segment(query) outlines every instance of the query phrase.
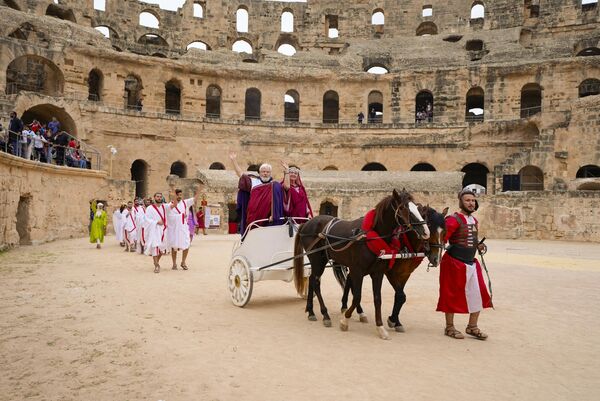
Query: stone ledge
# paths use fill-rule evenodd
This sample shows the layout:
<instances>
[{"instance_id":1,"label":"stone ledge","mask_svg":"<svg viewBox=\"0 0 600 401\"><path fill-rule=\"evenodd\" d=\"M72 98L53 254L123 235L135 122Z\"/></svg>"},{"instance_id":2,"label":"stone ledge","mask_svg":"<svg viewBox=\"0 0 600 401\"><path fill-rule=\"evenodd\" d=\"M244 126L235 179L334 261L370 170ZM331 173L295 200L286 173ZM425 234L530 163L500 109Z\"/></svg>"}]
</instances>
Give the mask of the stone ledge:
<instances>
[{"instance_id":1,"label":"stone ledge","mask_svg":"<svg viewBox=\"0 0 600 401\"><path fill-rule=\"evenodd\" d=\"M108 176L107 172L102 170L92 170L53 165L36 161L27 160L4 152L0 152L0 162L11 167L23 168L46 172L47 173L70 175L90 177L105 178Z\"/></svg>"}]
</instances>

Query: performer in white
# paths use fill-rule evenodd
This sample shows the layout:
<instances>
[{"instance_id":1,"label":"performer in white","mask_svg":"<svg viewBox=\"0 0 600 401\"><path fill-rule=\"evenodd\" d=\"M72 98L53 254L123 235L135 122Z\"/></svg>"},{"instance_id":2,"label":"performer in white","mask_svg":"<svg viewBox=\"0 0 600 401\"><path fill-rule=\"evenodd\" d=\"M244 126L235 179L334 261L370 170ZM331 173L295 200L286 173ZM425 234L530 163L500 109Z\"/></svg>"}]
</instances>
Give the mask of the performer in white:
<instances>
[{"instance_id":1,"label":"performer in white","mask_svg":"<svg viewBox=\"0 0 600 401\"><path fill-rule=\"evenodd\" d=\"M193 198L183 199L182 189L177 189L171 194L172 200L168 208L168 221L167 236L169 244L171 248L172 264L172 269L177 271L177 251L182 249L182 257L181 266L183 270L188 270L188 266L186 265L186 261L191 241L189 233L189 229L187 221L190 206L194 205L199 195L199 190L196 190Z\"/></svg>"},{"instance_id":2,"label":"performer in white","mask_svg":"<svg viewBox=\"0 0 600 401\"><path fill-rule=\"evenodd\" d=\"M113 216L113 226L115 233L116 238L120 245L124 247L123 236L123 224L124 216L122 213L125 208L125 205L122 205L114 211Z\"/></svg>"},{"instance_id":3,"label":"performer in white","mask_svg":"<svg viewBox=\"0 0 600 401\"><path fill-rule=\"evenodd\" d=\"M133 207L133 203L129 201L126 208L123 212L124 216L123 227L123 237L125 241L125 252L135 252L137 239L137 230L135 213Z\"/></svg>"},{"instance_id":4,"label":"performer in white","mask_svg":"<svg viewBox=\"0 0 600 401\"><path fill-rule=\"evenodd\" d=\"M159 262L162 255L166 252L168 244L166 236L167 222L167 208L163 203L163 198L162 193L154 193L154 200L155 203L147 207L145 216L144 227L145 244L144 251L145 254L153 257L154 267L154 273L160 273L160 267Z\"/></svg>"},{"instance_id":5,"label":"performer in white","mask_svg":"<svg viewBox=\"0 0 600 401\"><path fill-rule=\"evenodd\" d=\"M135 220L137 235L137 245L136 249L139 253L143 253L144 241L145 243L144 234L144 223L146 210L146 206L145 202L142 198L138 198L135 200L134 211Z\"/></svg>"}]
</instances>

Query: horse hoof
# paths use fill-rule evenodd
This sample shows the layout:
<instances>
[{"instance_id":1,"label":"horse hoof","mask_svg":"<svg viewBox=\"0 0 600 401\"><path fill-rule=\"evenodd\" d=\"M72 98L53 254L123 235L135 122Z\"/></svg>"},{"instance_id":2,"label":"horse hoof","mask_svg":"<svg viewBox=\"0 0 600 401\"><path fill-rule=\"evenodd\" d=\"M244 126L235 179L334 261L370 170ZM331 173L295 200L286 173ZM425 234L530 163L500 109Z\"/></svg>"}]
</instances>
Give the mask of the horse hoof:
<instances>
[{"instance_id":1,"label":"horse hoof","mask_svg":"<svg viewBox=\"0 0 600 401\"><path fill-rule=\"evenodd\" d=\"M348 331L348 325L346 321L342 320L340 322L340 327L341 331Z\"/></svg>"},{"instance_id":2,"label":"horse hoof","mask_svg":"<svg viewBox=\"0 0 600 401\"><path fill-rule=\"evenodd\" d=\"M309 315L308 318L309 321L317 321L317 319L315 315Z\"/></svg>"},{"instance_id":3,"label":"horse hoof","mask_svg":"<svg viewBox=\"0 0 600 401\"><path fill-rule=\"evenodd\" d=\"M364 313L363 313L359 315L359 321L362 323L368 323L368 318L366 314Z\"/></svg>"},{"instance_id":4,"label":"horse hoof","mask_svg":"<svg viewBox=\"0 0 600 401\"><path fill-rule=\"evenodd\" d=\"M332 325L331 320L329 319L324 319L323 321L323 325L326 327L331 327Z\"/></svg>"},{"instance_id":5,"label":"horse hoof","mask_svg":"<svg viewBox=\"0 0 600 401\"><path fill-rule=\"evenodd\" d=\"M397 323L393 322L389 317L387 320L388 327L391 328L395 328L396 324Z\"/></svg>"},{"instance_id":6,"label":"horse hoof","mask_svg":"<svg viewBox=\"0 0 600 401\"><path fill-rule=\"evenodd\" d=\"M390 338L386 329L382 326L377 326L377 330L379 335L381 339L387 340L391 339Z\"/></svg>"},{"instance_id":7,"label":"horse hoof","mask_svg":"<svg viewBox=\"0 0 600 401\"><path fill-rule=\"evenodd\" d=\"M341 314L344 315L347 310L347 308L341 308Z\"/></svg>"},{"instance_id":8,"label":"horse hoof","mask_svg":"<svg viewBox=\"0 0 600 401\"><path fill-rule=\"evenodd\" d=\"M399 325L394 326L394 329L396 332L403 333L405 332L404 326L401 324L397 324Z\"/></svg>"}]
</instances>

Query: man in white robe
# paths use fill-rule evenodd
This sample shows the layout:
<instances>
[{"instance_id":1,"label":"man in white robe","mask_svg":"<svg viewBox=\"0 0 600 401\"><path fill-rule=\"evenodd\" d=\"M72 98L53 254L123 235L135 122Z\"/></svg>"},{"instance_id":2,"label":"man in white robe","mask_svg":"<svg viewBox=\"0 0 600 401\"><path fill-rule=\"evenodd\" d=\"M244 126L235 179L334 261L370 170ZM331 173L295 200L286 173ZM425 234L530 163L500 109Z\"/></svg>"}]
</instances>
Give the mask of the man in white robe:
<instances>
[{"instance_id":1,"label":"man in white robe","mask_svg":"<svg viewBox=\"0 0 600 401\"><path fill-rule=\"evenodd\" d=\"M177 251L182 249L182 257L181 266L183 270L188 270L186 263L188 253L191 242L188 224L187 222L190 206L194 205L199 195L198 189L193 198L183 199L183 194L181 189L176 189L174 193L175 197L168 206L168 219L167 238L171 249L172 263L172 269L177 271Z\"/></svg>"},{"instance_id":2,"label":"man in white robe","mask_svg":"<svg viewBox=\"0 0 600 401\"><path fill-rule=\"evenodd\" d=\"M140 198L135 199L134 212L136 226L137 236L137 245L136 249L139 253L143 253L143 249L145 241L144 230L144 224L146 209L145 201Z\"/></svg>"},{"instance_id":3,"label":"man in white robe","mask_svg":"<svg viewBox=\"0 0 600 401\"><path fill-rule=\"evenodd\" d=\"M135 219L135 214L133 208L133 203L130 201L124 211L123 232L123 236L126 245L125 252L135 252L136 245L137 239L137 227Z\"/></svg>"},{"instance_id":4,"label":"man in white robe","mask_svg":"<svg viewBox=\"0 0 600 401\"><path fill-rule=\"evenodd\" d=\"M164 206L162 193L154 193L154 200L155 203L147 207L145 216L144 225L145 246L144 249L145 254L153 257L154 267L154 272L159 274L160 270L159 262L161 257L167 250L168 243L166 235L167 223L167 207Z\"/></svg>"},{"instance_id":5,"label":"man in white robe","mask_svg":"<svg viewBox=\"0 0 600 401\"><path fill-rule=\"evenodd\" d=\"M124 247L123 236L123 224L124 216L121 212L125 209L125 205L121 205L121 207L116 209L113 214L113 226L115 233L116 238L120 245Z\"/></svg>"}]
</instances>

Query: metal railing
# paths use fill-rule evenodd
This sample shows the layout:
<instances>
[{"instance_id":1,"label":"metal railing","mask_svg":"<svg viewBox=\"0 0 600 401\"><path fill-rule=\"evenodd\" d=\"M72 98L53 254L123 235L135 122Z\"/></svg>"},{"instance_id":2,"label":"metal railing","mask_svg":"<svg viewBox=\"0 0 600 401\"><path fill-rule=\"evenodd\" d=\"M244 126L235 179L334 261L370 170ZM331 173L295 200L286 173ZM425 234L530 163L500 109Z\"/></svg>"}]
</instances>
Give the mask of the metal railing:
<instances>
[{"instance_id":1,"label":"metal railing","mask_svg":"<svg viewBox=\"0 0 600 401\"><path fill-rule=\"evenodd\" d=\"M541 113L542 109L541 105L537 106L525 108L521 108L520 110L520 114L521 118L527 118L539 113Z\"/></svg>"},{"instance_id":2,"label":"metal railing","mask_svg":"<svg viewBox=\"0 0 600 401\"><path fill-rule=\"evenodd\" d=\"M468 122L483 122L484 120L484 114L480 114L482 115L466 115L465 117L465 121Z\"/></svg>"}]
</instances>

